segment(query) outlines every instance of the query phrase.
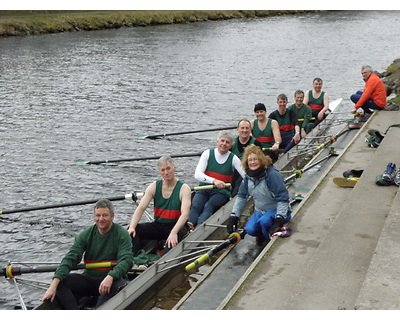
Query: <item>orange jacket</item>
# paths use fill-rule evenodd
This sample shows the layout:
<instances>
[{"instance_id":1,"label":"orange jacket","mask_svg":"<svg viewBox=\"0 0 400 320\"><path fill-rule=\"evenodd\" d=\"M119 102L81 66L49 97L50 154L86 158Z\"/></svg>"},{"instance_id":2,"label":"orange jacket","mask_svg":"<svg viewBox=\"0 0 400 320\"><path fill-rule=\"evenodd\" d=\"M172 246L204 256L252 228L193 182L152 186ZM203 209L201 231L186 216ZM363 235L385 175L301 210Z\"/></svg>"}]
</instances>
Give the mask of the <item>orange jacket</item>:
<instances>
[{"instance_id":1,"label":"orange jacket","mask_svg":"<svg viewBox=\"0 0 400 320\"><path fill-rule=\"evenodd\" d=\"M374 73L372 73L366 81L363 93L360 98L358 102L355 104L355 108L359 108L365 104L368 99L372 99L376 105L382 108L386 107L386 89L384 84L382 80Z\"/></svg>"}]
</instances>

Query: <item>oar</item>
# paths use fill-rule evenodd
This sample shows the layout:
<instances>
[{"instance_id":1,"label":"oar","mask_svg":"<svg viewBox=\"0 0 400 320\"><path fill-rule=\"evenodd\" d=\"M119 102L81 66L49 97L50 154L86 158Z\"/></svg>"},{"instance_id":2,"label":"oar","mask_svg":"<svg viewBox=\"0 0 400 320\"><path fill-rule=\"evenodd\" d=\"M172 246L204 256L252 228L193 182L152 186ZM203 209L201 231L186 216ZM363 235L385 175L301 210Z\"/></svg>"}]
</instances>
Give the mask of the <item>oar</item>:
<instances>
[{"instance_id":1,"label":"oar","mask_svg":"<svg viewBox=\"0 0 400 320\"><path fill-rule=\"evenodd\" d=\"M284 181L285 183L289 181L294 178L301 178L302 174L310 169L314 167L320 163L324 161L332 156L336 156L339 155L338 150L336 149L331 148L328 155L313 163L303 168L298 170L294 170L292 175L291 175L284 179Z\"/></svg>"},{"instance_id":2,"label":"oar","mask_svg":"<svg viewBox=\"0 0 400 320\"><path fill-rule=\"evenodd\" d=\"M155 135L139 136L133 137L129 137L127 138L140 139L160 139L165 137L168 136L180 135L197 133L208 132L217 131L234 129L238 127L236 126L233 126L229 127L217 128L198 130L188 131L172 133L159 134Z\"/></svg>"},{"instance_id":3,"label":"oar","mask_svg":"<svg viewBox=\"0 0 400 320\"><path fill-rule=\"evenodd\" d=\"M7 214L24 212L49 209L73 206L83 205L95 203L100 199L93 199L91 200L86 200L74 202L67 203L63 203L47 205L30 207L16 209L10 210L6 210L0 211L0 215L3 214ZM140 192L135 192L137 193L127 194L123 196L109 198L107 199L111 201L128 200L137 201L138 198L143 196L145 194ZM193 191L208 189L217 189L216 185L209 185L199 186L190 188ZM225 188L231 187L231 183L226 183Z\"/></svg>"},{"instance_id":4,"label":"oar","mask_svg":"<svg viewBox=\"0 0 400 320\"><path fill-rule=\"evenodd\" d=\"M74 202L67 203L63 203L48 205L29 207L17 209L0 211L0 215L3 214L7 214L23 212L39 210L58 208L71 206L75 206L95 203L100 199L93 199L91 200L86 200ZM123 196L107 198L108 200L112 201L127 200L131 200L136 201L138 197L143 196L143 193L134 193L130 194L127 194Z\"/></svg>"},{"instance_id":5,"label":"oar","mask_svg":"<svg viewBox=\"0 0 400 320\"><path fill-rule=\"evenodd\" d=\"M113 163L121 162L138 161L153 160L157 160L162 156L150 156L152 157L131 158L122 159L108 160L88 161L81 160L69 161L64 162L63 164L70 165L79 165L92 164ZM201 156L202 152L197 152L199 153L181 154L171 155L171 158L181 158L190 157Z\"/></svg>"},{"instance_id":6,"label":"oar","mask_svg":"<svg viewBox=\"0 0 400 320\"><path fill-rule=\"evenodd\" d=\"M55 272L59 265L60 264L43 266L25 267L17 267L10 264L3 268L1 268L0 275L4 276L7 278L14 278L15 276L30 273L36 273ZM105 261L107 262L90 263L86 264L81 263L71 270L85 269L106 268L112 268L117 265L117 262Z\"/></svg>"},{"instance_id":7,"label":"oar","mask_svg":"<svg viewBox=\"0 0 400 320\"><path fill-rule=\"evenodd\" d=\"M227 240L211 249L205 254L193 262L189 264L185 267L185 270L190 273L195 272L198 268L206 263L208 259L222 250L229 246L233 244L234 245L238 244L244 237L245 233L243 230L241 233L233 232L235 233L230 234Z\"/></svg>"}]
</instances>

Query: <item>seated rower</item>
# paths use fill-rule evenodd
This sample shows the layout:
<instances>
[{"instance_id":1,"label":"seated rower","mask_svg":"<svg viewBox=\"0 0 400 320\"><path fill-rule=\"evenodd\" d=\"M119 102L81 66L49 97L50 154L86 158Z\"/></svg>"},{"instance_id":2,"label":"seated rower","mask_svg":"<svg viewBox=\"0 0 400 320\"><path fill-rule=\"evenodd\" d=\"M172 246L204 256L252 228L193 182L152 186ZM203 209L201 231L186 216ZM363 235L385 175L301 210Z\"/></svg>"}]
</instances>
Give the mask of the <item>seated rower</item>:
<instances>
[{"instance_id":1,"label":"seated rower","mask_svg":"<svg viewBox=\"0 0 400 320\"><path fill-rule=\"evenodd\" d=\"M261 143L253 137L251 135L251 122L246 119L241 119L238 123L237 129L238 135L234 140L232 147L230 151L236 155L241 159L245 148L249 145L253 144L258 146L262 149ZM231 195L233 198L236 194L242 179L240 175L236 169L233 174L232 183L232 191Z\"/></svg>"},{"instance_id":2,"label":"seated rower","mask_svg":"<svg viewBox=\"0 0 400 320\"><path fill-rule=\"evenodd\" d=\"M323 82L321 78L315 78L313 81L313 89L306 92L304 99L304 104L310 106L312 110L312 117L316 119L311 121L314 129L326 116L325 112L326 113L329 108L329 97L327 93L322 90Z\"/></svg>"},{"instance_id":3,"label":"seated rower","mask_svg":"<svg viewBox=\"0 0 400 320\"><path fill-rule=\"evenodd\" d=\"M41 300L48 300L53 303L55 298L64 309L73 310L78 309L78 296L98 296L96 308L109 299L118 292L119 288L126 284L126 275L133 265L132 244L127 230L120 225L113 222L115 214L112 203L106 199L100 199L94 206L94 218L95 224L78 234L72 246L61 262L55 273L52 282ZM71 273L69 272L81 262L82 256L85 263L103 262L107 261L112 262L117 262L116 266L112 268L85 269L83 273Z\"/></svg>"},{"instance_id":4,"label":"seated rower","mask_svg":"<svg viewBox=\"0 0 400 320\"><path fill-rule=\"evenodd\" d=\"M193 228L200 224L204 223L209 217L230 200L231 192L226 189L226 183L231 183L234 170L237 170L241 177L245 175L239 159L236 155L229 151L232 147L233 137L229 132L224 131L219 134L217 141L217 147L212 149L208 149L203 152L195 171L195 178L200 182L200 186L205 185L215 185L214 189L197 190L192 201L192 205L190 211L188 224Z\"/></svg>"},{"instance_id":5,"label":"seated rower","mask_svg":"<svg viewBox=\"0 0 400 320\"><path fill-rule=\"evenodd\" d=\"M270 156L274 163L277 161L279 156L278 152L281 141L281 138L278 121L268 118L265 105L261 103L257 103L254 108L256 119L251 121L252 130L252 134L254 138L258 140L261 144L263 151Z\"/></svg>"},{"instance_id":6,"label":"seated rower","mask_svg":"<svg viewBox=\"0 0 400 320\"><path fill-rule=\"evenodd\" d=\"M284 94L280 94L277 98L278 109L273 112L268 117L277 121L279 125L280 133L282 139L281 146L283 149L283 153L287 152L294 146L299 143L300 139L300 127L298 126L296 113L292 110L287 109L288 97Z\"/></svg>"},{"instance_id":7,"label":"seated rower","mask_svg":"<svg viewBox=\"0 0 400 320\"><path fill-rule=\"evenodd\" d=\"M158 169L162 179L155 181L148 186L143 197L140 202L133 215L129 226L128 233L132 236L133 250L135 256L141 248L142 249L146 240L165 240L165 246L167 250L174 247L182 240L189 230L186 224L188 218L191 202L191 190L189 186L175 177L175 172L176 168L173 159L169 156L162 156L158 161ZM154 222L139 223L141 218L151 201L154 201Z\"/></svg>"},{"instance_id":8,"label":"seated rower","mask_svg":"<svg viewBox=\"0 0 400 320\"><path fill-rule=\"evenodd\" d=\"M312 119L312 112L311 108L307 105L303 103L304 99L304 92L301 90L297 90L294 95L295 103L289 106L287 110L294 110L296 113L300 130L301 137L303 138L311 131L313 126Z\"/></svg>"}]
</instances>

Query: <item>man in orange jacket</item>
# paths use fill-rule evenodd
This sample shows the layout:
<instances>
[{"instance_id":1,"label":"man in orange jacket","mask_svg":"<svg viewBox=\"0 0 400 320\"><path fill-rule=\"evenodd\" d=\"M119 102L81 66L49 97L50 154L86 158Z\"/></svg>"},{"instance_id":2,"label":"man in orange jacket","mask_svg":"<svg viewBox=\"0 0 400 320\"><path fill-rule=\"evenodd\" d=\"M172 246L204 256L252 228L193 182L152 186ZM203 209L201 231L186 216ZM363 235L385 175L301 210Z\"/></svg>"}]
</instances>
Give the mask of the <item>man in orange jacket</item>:
<instances>
[{"instance_id":1,"label":"man in orange jacket","mask_svg":"<svg viewBox=\"0 0 400 320\"><path fill-rule=\"evenodd\" d=\"M351 100L355 103L354 108L352 111L353 114L357 112L357 109L362 108L365 114L374 112L371 110L382 110L386 105L386 90L385 86L383 82L373 71L371 67L367 65L361 68L361 73L365 83L364 91L359 91L351 96Z\"/></svg>"}]
</instances>

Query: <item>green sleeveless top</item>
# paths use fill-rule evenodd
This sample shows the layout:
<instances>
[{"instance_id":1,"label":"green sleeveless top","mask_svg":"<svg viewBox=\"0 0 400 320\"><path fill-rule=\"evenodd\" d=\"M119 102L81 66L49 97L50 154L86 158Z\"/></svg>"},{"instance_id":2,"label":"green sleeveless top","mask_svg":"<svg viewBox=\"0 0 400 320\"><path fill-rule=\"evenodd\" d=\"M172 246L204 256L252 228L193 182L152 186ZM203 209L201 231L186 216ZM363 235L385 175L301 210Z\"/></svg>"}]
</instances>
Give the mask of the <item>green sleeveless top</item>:
<instances>
[{"instance_id":1,"label":"green sleeveless top","mask_svg":"<svg viewBox=\"0 0 400 320\"><path fill-rule=\"evenodd\" d=\"M180 180L178 180L171 195L168 199L164 198L162 194L162 179L156 181L156 190L154 200L154 215L155 221L167 224L175 224L181 215L181 202L179 197L181 188L184 182Z\"/></svg>"},{"instance_id":2,"label":"green sleeveless top","mask_svg":"<svg viewBox=\"0 0 400 320\"><path fill-rule=\"evenodd\" d=\"M234 169L232 163L234 155L231 151L227 160L222 164L218 163L215 158L215 150L210 148L208 163L206 169L204 173L212 178L217 179L223 181L227 183L232 181L233 173ZM216 190L224 194L228 197L230 197L230 192L226 189L218 189ZM199 186L205 185L209 185L208 183L200 182Z\"/></svg>"},{"instance_id":3,"label":"green sleeveless top","mask_svg":"<svg viewBox=\"0 0 400 320\"><path fill-rule=\"evenodd\" d=\"M279 114L278 110L275 110L270 116L271 118L276 120L278 122L280 131L283 135L294 135L294 131L295 127L291 121L290 114L291 111L287 110L285 114L283 116Z\"/></svg>"},{"instance_id":4,"label":"green sleeveless top","mask_svg":"<svg viewBox=\"0 0 400 320\"><path fill-rule=\"evenodd\" d=\"M269 119L268 120L266 127L265 126L264 130L260 130L258 126L258 119L254 119L254 125L252 131L252 136L256 139L261 142L262 148L270 148L274 145L275 141L273 136L272 127L272 119L267 118Z\"/></svg>"},{"instance_id":5,"label":"green sleeveless top","mask_svg":"<svg viewBox=\"0 0 400 320\"><path fill-rule=\"evenodd\" d=\"M319 98L314 98L312 94L312 90L310 90L309 93L309 98L308 105L311 107L312 111L312 116L315 117L318 115L319 111L323 109L324 105L324 96L325 92L322 91L322 92Z\"/></svg>"}]
</instances>

